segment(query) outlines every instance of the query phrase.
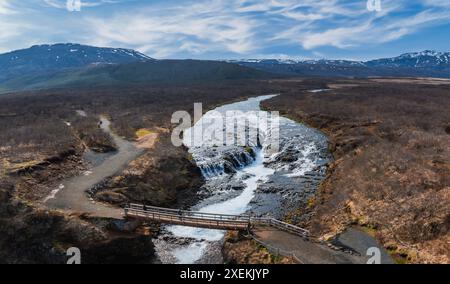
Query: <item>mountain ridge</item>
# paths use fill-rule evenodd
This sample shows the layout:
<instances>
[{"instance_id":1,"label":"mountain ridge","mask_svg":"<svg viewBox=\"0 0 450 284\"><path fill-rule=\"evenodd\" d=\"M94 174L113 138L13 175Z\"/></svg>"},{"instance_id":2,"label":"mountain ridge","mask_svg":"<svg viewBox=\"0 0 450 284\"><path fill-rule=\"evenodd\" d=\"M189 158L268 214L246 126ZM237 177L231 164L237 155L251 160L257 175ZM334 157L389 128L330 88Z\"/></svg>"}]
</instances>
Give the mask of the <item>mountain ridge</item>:
<instances>
[{"instance_id":1,"label":"mountain ridge","mask_svg":"<svg viewBox=\"0 0 450 284\"><path fill-rule=\"evenodd\" d=\"M29 48L17 50L0 54L0 82L6 81L16 77L36 73L49 73L59 71L98 65L115 64L120 64L134 62L142 62L155 60L146 55L131 49L117 48L99 47L70 43L59 43L57 44L51 44L35 45Z\"/></svg>"},{"instance_id":2,"label":"mountain ridge","mask_svg":"<svg viewBox=\"0 0 450 284\"><path fill-rule=\"evenodd\" d=\"M450 52L440 52L429 50L419 52L405 53L396 57L386 58L364 61L340 60L326 60L328 59L312 60L276 59L258 59L226 60L228 62L279 74L309 76L332 76L341 77L346 76L357 77L380 76L414 76L435 77L450 78Z\"/></svg>"},{"instance_id":3,"label":"mountain ridge","mask_svg":"<svg viewBox=\"0 0 450 284\"><path fill-rule=\"evenodd\" d=\"M432 50L426 50L419 52L414 52L404 53L398 56L394 57L390 57L367 60L360 60L338 59L299 59L283 58L285 59L267 58L254 59L224 60L231 63L241 62L252 63L268 63L289 64L308 63L312 64L320 62L325 62L337 64L361 65L365 65L374 63L382 60L391 61L395 61L403 59L417 59L423 57L433 57L437 58L439 63L450 63L450 52L440 52Z\"/></svg>"},{"instance_id":4,"label":"mountain ridge","mask_svg":"<svg viewBox=\"0 0 450 284\"><path fill-rule=\"evenodd\" d=\"M337 60L252 59L244 60L157 60L135 50L119 48L97 47L71 43L35 45L29 48L0 54L0 93L4 93L29 90L55 88L109 86L140 84L182 84L241 79L264 79L286 77L370 77L374 76L385 77L431 77L450 78L450 53L427 50L420 52L404 53L397 57L376 59L367 61Z\"/></svg>"}]
</instances>

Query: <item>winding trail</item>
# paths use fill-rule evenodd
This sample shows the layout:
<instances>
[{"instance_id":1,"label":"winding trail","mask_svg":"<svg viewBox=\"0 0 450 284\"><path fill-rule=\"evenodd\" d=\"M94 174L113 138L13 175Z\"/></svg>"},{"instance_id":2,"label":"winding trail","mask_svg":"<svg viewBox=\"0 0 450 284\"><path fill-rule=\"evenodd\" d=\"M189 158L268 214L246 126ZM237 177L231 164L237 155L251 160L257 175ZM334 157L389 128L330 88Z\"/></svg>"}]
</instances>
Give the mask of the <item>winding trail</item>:
<instances>
[{"instance_id":1,"label":"winding trail","mask_svg":"<svg viewBox=\"0 0 450 284\"><path fill-rule=\"evenodd\" d=\"M110 127L110 122L106 117L101 117L101 123L100 127L113 138L114 143L117 145L118 151L99 165L92 168L83 175L70 178L61 184L62 185L43 201L49 208L67 211L74 213L87 213L93 216L111 218L123 218L123 209L102 203L95 202L88 196L87 191L108 178L120 172L131 162L144 153L146 147L139 147L139 145L125 140L114 133Z\"/></svg>"},{"instance_id":2,"label":"winding trail","mask_svg":"<svg viewBox=\"0 0 450 284\"><path fill-rule=\"evenodd\" d=\"M110 127L110 122L106 117L101 117L101 129L110 135L117 146L118 151L98 165L94 166L82 175L67 179L42 202L51 209L57 209L72 213L86 213L96 217L123 219L125 210L107 204L95 202L88 196L87 191L125 169L127 165L144 153L145 149L152 148L157 140L158 133L147 134L135 143L127 141L114 133ZM282 252L292 255L301 263L324 263L328 264L339 263L357 263L362 264L367 262L367 258L364 254L366 248L376 246L376 242L367 236L363 238L364 242L360 241L362 232L358 232L357 236L353 231L343 236L338 240L345 246L354 248L360 255L351 254L333 249L324 244L316 243L294 234L268 226L257 226L252 232L255 239L283 254ZM253 191L257 186L260 175L256 175L245 181L253 186L247 195L242 195L245 202L236 205L232 202L238 214L244 212L253 196ZM180 226L170 227L173 234L191 237L197 234L206 239L205 230L190 229ZM221 204L213 204L202 209L216 213L221 210L230 211L230 201ZM263 168L263 162L246 168L260 173ZM222 238L222 233L215 231L208 231L209 234L213 233L213 239L217 237ZM391 263L390 258L383 251L383 263ZM241 198L236 198L230 200L239 202ZM194 249L198 252L199 248L194 245ZM194 252L188 248L185 252ZM268 170L267 175L273 172Z\"/></svg>"}]
</instances>

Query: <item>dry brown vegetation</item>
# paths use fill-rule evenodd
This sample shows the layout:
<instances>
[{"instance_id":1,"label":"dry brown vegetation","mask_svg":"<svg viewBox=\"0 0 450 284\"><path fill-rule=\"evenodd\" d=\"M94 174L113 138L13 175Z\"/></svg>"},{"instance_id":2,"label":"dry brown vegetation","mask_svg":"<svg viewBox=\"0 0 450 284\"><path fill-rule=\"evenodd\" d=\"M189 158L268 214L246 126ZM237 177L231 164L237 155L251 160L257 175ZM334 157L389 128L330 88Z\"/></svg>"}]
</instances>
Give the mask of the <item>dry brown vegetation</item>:
<instances>
[{"instance_id":1,"label":"dry brown vegetation","mask_svg":"<svg viewBox=\"0 0 450 284\"><path fill-rule=\"evenodd\" d=\"M21 163L41 160L47 157L56 155L69 149L85 146L100 150L114 146L109 136L102 132L98 127L98 116L105 113L112 121L112 127L116 133L131 140L135 140L137 130L145 128L152 130L158 127L171 128L170 117L175 110L183 110L192 111L194 102L202 102L206 108L214 106L222 102L264 93L269 89L266 84L253 83L249 84L240 83L235 86L226 85L155 88L149 87L126 89L60 90L36 92L0 96L0 150L1 158L13 163ZM77 115L76 110L84 110L88 116L84 117ZM71 123L71 128L65 123Z\"/></svg>"},{"instance_id":2,"label":"dry brown vegetation","mask_svg":"<svg viewBox=\"0 0 450 284\"><path fill-rule=\"evenodd\" d=\"M41 209L35 202L47 194L61 180L80 173L86 166L81 157L86 147L100 151L110 150L114 143L98 127L98 115L106 115L111 119L113 131L131 141L137 138L136 131L143 129L161 134L156 146L133 163L121 174L109 181L96 196L97 199L120 205L130 200L165 206L184 206L183 201L193 198L188 189L197 187L201 177L183 149L173 147L168 141L168 134L160 129L171 129L170 116L176 110L192 111L194 102L203 102L206 110L223 103L269 93L283 93L263 105L321 129L328 134L336 160L330 167L329 176L316 197L300 214L310 211L313 216L307 225L315 232L325 236L334 234L349 226L359 224L371 231L394 253L416 262L449 262L450 162L450 86L346 80L301 80L262 82L236 82L233 86L229 85L119 89L60 90L4 96L0 99L0 229L5 232L0 239L0 262L61 262L65 257L64 247L89 245L88 251L98 252L128 245L144 250L135 234L126 240L111 238L110 226L100 226L95 222L74 216L70 217ZM147 261L151 255L128 255L124 249L120 258L141 262ZM326 88L326 82L339 87L332 91L320 93L309 93L304 90ZM121 260L92 256L91 262L115 262ZM84 110L89 117L77 116L76 110ZM146 238L145 251L151 251L151 245ZM98 238L103 239L98 246L93 245ZM87 232L80 235L79 228ZM27 236L23 238L14 238L18 235Z\"/></svg>"},{"instance_id":3,"label":"dry brown vegetation","mask_svg":"<svg viewBox=\"0 0 450 284\"><path fill-rule=\"evenodd\" d=\"M157 143L155 148L151 149L134 161L121 173L107 181L104 185L98 188L94 196L97 200L121 206L131 202L155 206L175 208L186 208L194 204L198 200L197 191L203 184L203 178L199 169L191 162L186 154L186 149L171 147L170 135L164 134Z\"/></svg>"},{"instance_id":4,"label":"dry brown vegetation","mask_svg":"<svg viewBox=\"0 0 450 284\"><path fill-rule=\"evenodd\" d=\"M441 85L428 85L417 83L389 82L385 80L381 83L360 80L357 87L354 81L330 82L339 87L327 92L313 93L292 90L265 103L265 107L280 111L284 114L297 120L305 122L326 132L331 139L331 147L336 161L331 165L328 178L321 188L311 207L301 212L312 211L313 217L307 224L313 231L326 237L333 235L352 225L361 225L372 231L393 254L402 256L411 262L450 263L450 130L450 86L445 84Z\"/></svg>"},{"instance_id":5,"label":"dry brown vegetation","mask_svg":"<svg viewBox=\"0 0 450 284\"><path fill-rule=\"evenodd\" d=\"M109 151L114 147L110 137L98 128L99 115L104 115L111 119L114 132L130 140L138 139L136 132L141 129L159 133L160 138L153 148L129 166L124 172L108 182L96 196L100 200L120 204L131 201L138 201L160 206L182 206L194 201L195 191L202 183L201 173L192 163L185 149L173 147L169 139L170 120L173 112L179 110L192 111L195 102L202 102L206 110L227 102L268 93L275 89L268 84L262 82L236 83L232 85L220 84L205 86L169 87L143 87L128 89L56 90L0 96L0 230L6 233L0 234L0 263L61 263L66 259L65 249L72 246L83 248L90 254L85 262L144 262L153 261L151 236L142 237L127 228L129 224L112 230L115 226L107 220L98 221L49 211L38 202L68 177L80 174L87 167L82 155L87 148L99 151ZM76 110L85 110L87 117L80 116ZM135 251L126 247L136 247Z\"/></svg>"},{"instance_id":6,"label":"dry brown vegetation","mask_svg":"<svg viewBox=\"0 0 450 284\"><path fill-rule=\"evenodd\" d=\"M281 256L277 256L271 253L265 248L260 245L255 241L246 237L239 233L234 231L229 231L225 238L225 242L224 246L222 250L224 257L225 263L230 264L294 264L296 263L293 259Z\"/></svg>"}]
</instances>

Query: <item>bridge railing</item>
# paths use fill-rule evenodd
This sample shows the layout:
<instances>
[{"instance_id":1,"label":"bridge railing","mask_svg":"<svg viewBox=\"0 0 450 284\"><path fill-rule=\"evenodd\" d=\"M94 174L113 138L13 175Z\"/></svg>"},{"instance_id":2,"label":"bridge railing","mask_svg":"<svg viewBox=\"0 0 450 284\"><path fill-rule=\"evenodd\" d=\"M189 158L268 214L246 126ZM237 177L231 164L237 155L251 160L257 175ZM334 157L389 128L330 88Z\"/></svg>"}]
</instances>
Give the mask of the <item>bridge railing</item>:
<instances>
[{"instance_id":1,"label":"bridge railing","mask_svg":"<svg viewBox=\"0 0 450 284\"><path fill-rule=\"evenodd\" d=\"M264 247L271 253L278 257L278 256L282 256L291 258L295 261L300 264L307 264L303 260L294 253L296 252L281 249L277 247L271 245L259 239L255 236L251 234L250 233L247 237L254 240L255 242Z\"/></svg>"},{"instance_id":2,"label":"bridge railing","mask_svg":"<svg viewBox=\"0 0 450 284\"><path fill-rule=\"evenodd\" d=\"M183 218L185 220L202 220L225 221L231 221L235 222L237 221L250 223L251 216L243 215L239 215L217 214L200 212L181 210L171 209L158 207L148 206L137 204L130 204L125 207L125 214L127 215L131 212L134 214L142 214L143 216L156 217L160 216L169 218L173 217L175 219Z\"/></svg>"},{"instance_id":3,"label":"bridge railing","mask_svg":"<svg viewBox=\"0 0 450 284\"><path fill-rule=\"evenodd\" d=\"M209 219L204 219L186 216L182 217L171 214L167 214L161 213L132 210L130 212L132 217L137 218L143 218L150 219L154 221L158 221L166 223L177 224L187 226L200 227L204 227L214 229L236 229L240 230L245 229L248 225L248 221L239 221L223 220L215 219L217 220Z\"/></svg>"},{"instance_id":4,"label":"bridge railing","mask_svg":"<svg viewBox=\"0 0 450 284\"><path fill-rule=\"evenodd\" d=\"M218 226L228 224L244 227L250 225L264 225L276 228L280 230L285 231L307 238L310 236L309 231L285 222L283 222L273 218L265 218L253 217L249 215L239 215L219 214L180 210L149 206L138 204L130 204L125 207L125 215L135 217L148 218L157 221L178 223L195 224Z\"/></svg>"},{"instance_id":5,"label":"bridge railing","mask_svg":"<svg viewBox=\"0 0 450 284\"><path fill-rule=\"evenodd\" d=\"M278 220L273 218L252 218L252 223L255 224L261 224L269 226L298 235L305 237L309 237L310 236L310 232L309 231L294 225L284 222Z\"/></svg>"}]
</instances>

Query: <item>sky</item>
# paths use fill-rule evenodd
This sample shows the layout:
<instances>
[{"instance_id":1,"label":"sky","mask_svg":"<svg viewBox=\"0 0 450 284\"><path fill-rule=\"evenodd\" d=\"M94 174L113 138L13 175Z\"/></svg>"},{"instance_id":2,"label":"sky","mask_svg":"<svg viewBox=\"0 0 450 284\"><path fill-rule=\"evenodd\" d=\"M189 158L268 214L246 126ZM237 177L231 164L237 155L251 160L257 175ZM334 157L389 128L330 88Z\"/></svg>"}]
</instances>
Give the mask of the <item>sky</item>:
<instances>
[{"instance_id":1,"label":"sky","mask_svg":"<svg viewBox=\"0 0 450 284\"><path fill-rule=\"evenodd\" d=\"M384 57L398 56L403 53L426 50L450 51L450 0L283 0L0 0L0 53L29 47L36 44L77 43L98 46L132 48L155 58L234 59L252 58L337 59L365 60Z\"/></svg>"}]
</instances>

